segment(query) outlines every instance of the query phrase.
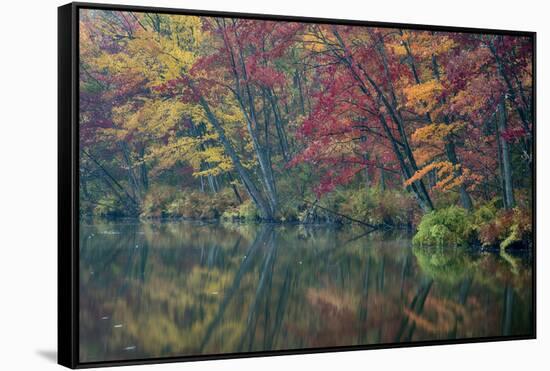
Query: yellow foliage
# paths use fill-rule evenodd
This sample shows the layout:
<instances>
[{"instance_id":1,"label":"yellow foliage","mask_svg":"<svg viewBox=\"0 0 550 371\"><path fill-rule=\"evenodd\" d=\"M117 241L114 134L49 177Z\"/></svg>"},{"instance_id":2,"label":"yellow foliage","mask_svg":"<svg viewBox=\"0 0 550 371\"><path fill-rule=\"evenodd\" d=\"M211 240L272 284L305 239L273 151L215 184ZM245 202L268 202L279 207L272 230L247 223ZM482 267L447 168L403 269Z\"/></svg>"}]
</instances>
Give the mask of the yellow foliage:
<instances>
[{"instance_id":1,"label":"yellow foliage","mask_svg":"<svg viewBox=\"0 0 550 371\"><path fill-rule=\"evenodd\" d=\"M410 33L409 42L416 57L431 60L431 56L437 56L445 53L456 46L456 44L452 39L447 36L439 34L434 34L431 32L413 32L415 33Z\"/></svg>"},{"instance_id":2,"label":"yellow foliage","mask_svg":"<svg viewBox=\"0 0 550 371\"><path fill-rule=\"evenodd\" d=\"M464 127L464 122L455 122L450 124L442 123L437 123L426 125L417 129L412 135L412 141L415 143L422 143L441 144L443 140L444 140L452 134Z\"/></svg>"},{"instance_id":3,"label":"yellow foliage","mask_svg":"<svg viewBox=\"0 0 550 371\"><path fill-rule=\"evenodd\" d=\"M322 28L318 30L318 33L306 33L302 36L302 40L304 48L311 51L316 52L321 52L327 49L327 44L333 44L337 42L337 41L333 34L329 32L323 32Z\"/></svg>"},{"instance_id":4,"label":"yellow foliage","mask_svg":"<svg viewBox=\"0 0 550 371\"><path fill-rule=\"evenodd\" d=\"M434 187L444 191L448 191L462 184L465 180L467 176L467 171L458 172L461 168L460 164L454 165L448 161L443 161L439 162L434 162L427 165L415 172L415 173L412 177L405 181L404 185L408 186L424 177L433 170L435 170L439 180ZM460 173L462 175L456 175Z\"/></svg>"},{"instance_id":5,"label":"yellow foliage","mask_svg":"<svg viewBox=\"0 0 550 371\"><path fill-rule=\"evenodd\" d=\"M89 61L99 69L106 69L113 75L122 75L133 74L148 81L146 86L151 87L179 77L183 74L187 73L197 58L196 51L200 49L200 44L205 39L201 27L200 17L186 16L160 16L160 20L170 32L161 33L149 28L139 28L128 38L123 38L120 42L124 47L123 51L116 53L102 53ZM100 22L96 22L96 27L105 27ZM143 24L147 24L146 18L142 18ZM88 35L84 34L81 38L85 40Z\"/></svg>"},{"instance_id":6,"label":"yellow foliage","mask_svg":"<svg viewBox=\"0 0 550 371\"><path fill-rule=\"evenodd\" d=\"M438 163L431 163L422 168L415 172L415 174L404 182L404 186L409 186L415 182L421 179L425 176L431 171L438 168Z\"/></svg>"},{"instance_id":7,"label":"yellow foliage","mask_svg":"<svg viewBox=\"0 0 550 371\"><path fill-rule=\"evenodd\" d=\"M387 42L386 47L390 50L397 56L402 57L407 55L406 49L402 42Z\"/></svg>"},{"instance_id":8,"label":"yellow foliage","mask_svg":"<svg viewBox=\"0 0 550 371\"><path fill-rule=\"evenodd\" d=\"M179 162L186 162L194 168L193 176L218 175L229 171L233 169L233 165L230 159L224 153L223 147L217 144L210 147L206 147L204 138L184 137L179 137L174 139L170 139L166 144L151 146L149 152L146 156L145 160L156 163L152 171L154 174L172 167ZM208 168L202 169L201 165L208 162Z\"/></svg>"},{"instance_id":9,"label":"yellow foliage","mask_svg":"<svg viewBox=\"0 0 550 371\"><path fill-rule=\"evenodd\" d=\"M425 145L418 148L413 151L414 157L418 165L423 165L431 161L435 158L443 154L443 149L438 146L434 145Z\"/></svg>"},{"instance_id":10,"label":"yellow foliage","mask_svg":"<svg viewBox=\"0 0 550 371\"><path fill-rule=\"evenodd\" d=\"M312 34L304 34L302 38L304 47L309 50L316 52L319 52L325 50L325 46L317 36Z\"/></svg>"},{"instance_id":11,"label":"yellow foliage","mask_svg":"<svg viewBox=\"0 0 550 371\"><path fill-rule=\"evenodd\" d=\"M443 90L443 88L440 82L434 79L433 79L426 82L403 88L407 99L406 106L415 110L420 114L424 114L433 110L438 104L438 98Z\"/></svg>"}]
</instances>

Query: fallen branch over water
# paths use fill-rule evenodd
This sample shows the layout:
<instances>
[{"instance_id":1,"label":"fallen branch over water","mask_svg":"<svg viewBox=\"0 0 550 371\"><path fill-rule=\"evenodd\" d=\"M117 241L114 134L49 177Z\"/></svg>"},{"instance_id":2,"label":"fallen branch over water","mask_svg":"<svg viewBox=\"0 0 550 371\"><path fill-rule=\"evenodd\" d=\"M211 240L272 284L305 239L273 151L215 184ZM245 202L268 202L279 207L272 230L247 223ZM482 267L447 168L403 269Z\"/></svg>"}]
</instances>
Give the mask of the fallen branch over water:
<instances>
[{"instance_id":1,"label":"fallen branch over water","mask_svg":"<svg viewBox=\"0 0 550 371\"><path fill-rule=\"evenodd\" d=\"M304 199L303 200L304 203L317 207L323 210L344 218L351 221L362 225L373 229L379 229L379 227L360 220L354 218L344 214L335 211L319 205L318 206L317 202L314 203Z\"/></svg>"}]
</instances>

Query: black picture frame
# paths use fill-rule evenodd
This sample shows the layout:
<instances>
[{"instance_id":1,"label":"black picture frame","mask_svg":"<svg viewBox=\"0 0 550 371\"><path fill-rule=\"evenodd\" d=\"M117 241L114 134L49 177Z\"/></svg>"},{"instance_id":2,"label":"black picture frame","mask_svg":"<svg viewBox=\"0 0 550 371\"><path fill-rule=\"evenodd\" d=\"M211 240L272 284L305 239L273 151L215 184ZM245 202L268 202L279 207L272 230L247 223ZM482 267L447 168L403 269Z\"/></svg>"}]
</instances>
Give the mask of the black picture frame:
<instances>
[{"instance_id":1,"label":"black picture frame","mask_svg":"<svg viewBox=\"0 0 550 371\"><path fill-rule=\"evenodd\" d=\"M195 10L75 2L58 7L58 320L58 363L69 368L82 368L208 360L345 351L486 342L536 339L536 155L536 32L424 25L290 16ZM532 108L533 126L533 151L534 155L532 163L533 185L533 235L532 298L533 320L532 333L527 335L472 338L449 340L438 340L354 346L349 346L219 354L92 362L83 363L79 361L79 238L79 186L78 164L79 160L79 9L113 10L201 16L208 16L265 20L378 27L438 31L522 36L530 38L533 50L533 81L532 88L533 104Z\"/></svg>"}]
</instances>

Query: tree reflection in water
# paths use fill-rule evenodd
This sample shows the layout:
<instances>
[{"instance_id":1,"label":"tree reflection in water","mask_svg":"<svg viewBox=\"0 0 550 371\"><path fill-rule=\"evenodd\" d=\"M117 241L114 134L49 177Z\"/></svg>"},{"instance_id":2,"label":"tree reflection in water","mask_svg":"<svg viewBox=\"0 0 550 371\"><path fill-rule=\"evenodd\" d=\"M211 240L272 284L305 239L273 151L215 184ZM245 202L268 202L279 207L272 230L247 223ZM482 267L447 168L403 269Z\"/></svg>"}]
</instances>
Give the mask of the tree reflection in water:
<instances>
[{"instance_id":1,"label":"tree reflection in water","mask_svg":"<svg viewBox=\"0 0 550 371\"><path fill-rule=\"evenodd\" d=\"M490 253L469 252L463 249L419 249L410 247L410 236L395 234L372 234L356 238L362 232L346 228L255 225L225 225L182 222L115 223L97 222L81 222L80 247L80 361L84 362L153 357L177 356L431 340L529 334L532 325L530 256L502 256Z\"/></svg>"}]
</instances>

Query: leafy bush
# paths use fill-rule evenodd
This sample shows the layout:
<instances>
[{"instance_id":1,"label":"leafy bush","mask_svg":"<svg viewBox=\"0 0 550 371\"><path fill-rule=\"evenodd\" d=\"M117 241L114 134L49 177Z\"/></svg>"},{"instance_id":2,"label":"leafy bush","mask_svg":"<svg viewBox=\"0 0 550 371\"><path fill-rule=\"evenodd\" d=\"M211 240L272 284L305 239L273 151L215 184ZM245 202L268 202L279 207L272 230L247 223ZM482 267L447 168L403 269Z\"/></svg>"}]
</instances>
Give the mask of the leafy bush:
<instances>
[{"instance_id":1,"label":"leafy bush","mask_svg":"<svg viewBox=\"0 0 550 371\"><path fill-rule=\"evenodd\" d=\"M302 208L298 202L287 201L281 205L280 209L278 213L279 219L282 222L293 222L299 220L300 213L300 209Z\"/></svg>"},{"instance_id":2,"label":"leafy bush","mask_svg":"<svg viewBox=\"0 0 550 371\"><path fill-rule=\"evenodd\" d=\"M238 219L244 221L254 221L260 218L259 212L255 205L251 199L247 199L241 204L235 207L227 209L223 214L222 217L225 220L233 220Z\"/></svg>"},{"instance_id":3,"label":"leafy bush","mask_svg":"<svg viewBox=\"0 0 550 371\"><path fill-rule=\"evenodd\" d=\"M175 217L180 217L182 216L185 209L186 199L184 195L179 196L181 197L177 197L165 207L165 211L168 216Z\"/></svg>"},{"instance_id":4,"label":"leafy bush","mask_svg":"<svg viewBox=\"0 0 550 371\"><path fill-rule=\"evenodd\" d=\"M121 216L125 215L125 207L115 195L106 195L99 200L95 206L92 211L93 215L97 216L106 217L110 217Z\"/></svg>"},{"instance_id":5,"label":"leafy bush","mask_svg":"<svg viewBox=\"0 0 550 371\"><path fill-rule=\"evenodd\" d=\"M160 217L164 216L164 212L167 207L173 200L177 195L177 191L174 187L164 186L157 187L151 188L145 196L142 203L141 212L141 217Z\"/></svg>"},{"instance_id":6,"label":"leafy bush","mask_svg":"<svg viewBox=\"0 0 550 371\"><path fill-rule=\"evenodd\" d=\"M427 245L440 247L445 246L457 246L464 245L471 240L474 229L471 220L471 218L465 210L456 206L445 208L428 213L422 218L416 234L413 239L413 244L419 246Z\"/></svg>"},{"instance_id":7,"label":"leafy bush","mask_svg":"<svg viewBox=\"0 0 550 371\"><path fill-rule=\"evenodd\" d=\"M344 197L338 211L342 214L376 225L399 226L407 225L411 223L417 205L409 194L395 190L390 190L382 191L377 188L370 188L357 191L348 191L342 192Z\"/></svg>"},{"instance_id":8,"label":"leafy bush","mask_svg":"<svg viewBox=\"0 0 550 371\"><path fill-rule=\"evenodd\" d=\"M493 221L496 217L498 210L497 203L501 202L497 197L489 202L479 205L473 214L472 220L474 228L478 230L480 226L484 225L486 223Z\"/></svg>"},{"instance_id":9,"label":"leafy bush","mask_svg":"<svg viewBox=\"0 0 550 371\"><path fill-rule=\"evenodd\" d=\"M227 210L235 206L235 202L234 197L229 190L224 190L215 194L211 194L194 191L190 192L180 192L165 208L165 214L168 216L201 219L214 219L218 218Z\"/></svg>"},{"instance_id":10,"label":"leafy bush","mask_svg":"<svg viewBox=\"0 0 550 371\"><path fill-rule=\"evenodd\" d=\"M517 244L524 244L532 240L532 215L529 209L517 207L511 210L500 210L495 213L495 217L483 223L479 226L479 241L485 246L494 246L498 245L502 250Z\"/></svg>"},{"instance_id":11,"label":"leafy bush","mask_svg":"<svg viewBox=\"0 0 550 371\"><path fill-rule=\"evenodd\" d=\"M460 197L458 192L447 192L436 189L432 189L433 194L432 195L432 200L435 210L449 207L453 205L457 205L460 204Z\"/></svg>"},{"instance_id":12,"label":"leafy bush","mask_svg":"<svg viewBox=\"0 0 550 371\"><path fill-rule=\"evenodd\" d=\"M148 192L143 201L141 216L147 218L154 217L179 217L201 219L214 219L219 217L228 209L235 205L234 197L230 190L223 190L215 194L211 194L194 191L187 192L179 190L173 187L157 187Z\"/></svg>"}]
</instances>

